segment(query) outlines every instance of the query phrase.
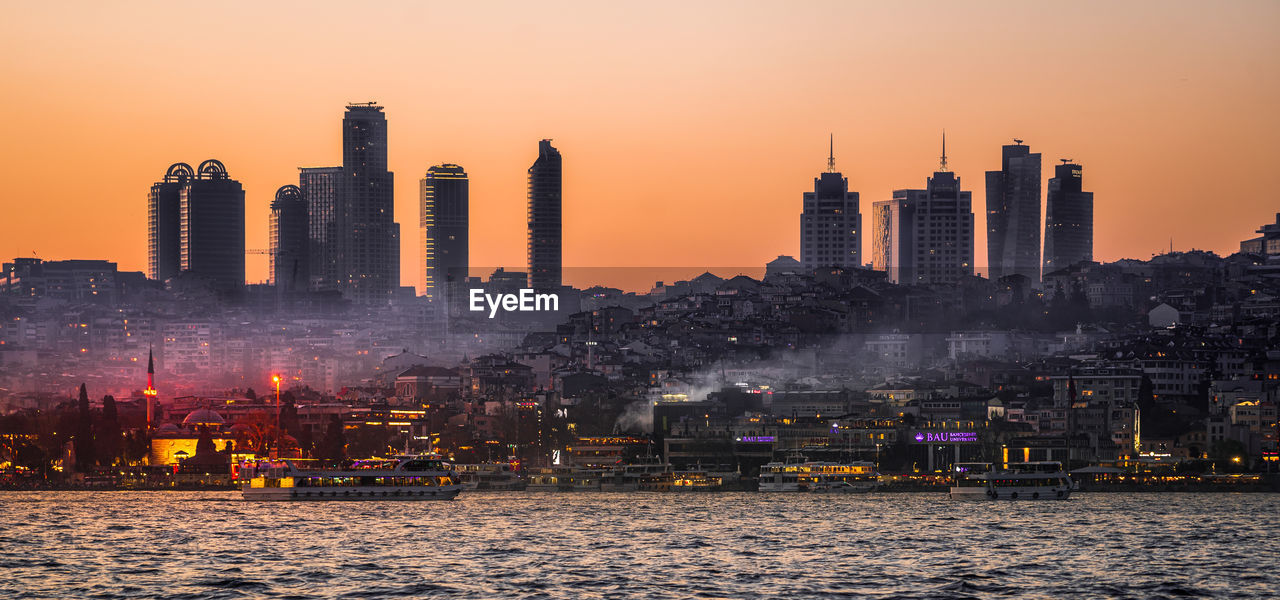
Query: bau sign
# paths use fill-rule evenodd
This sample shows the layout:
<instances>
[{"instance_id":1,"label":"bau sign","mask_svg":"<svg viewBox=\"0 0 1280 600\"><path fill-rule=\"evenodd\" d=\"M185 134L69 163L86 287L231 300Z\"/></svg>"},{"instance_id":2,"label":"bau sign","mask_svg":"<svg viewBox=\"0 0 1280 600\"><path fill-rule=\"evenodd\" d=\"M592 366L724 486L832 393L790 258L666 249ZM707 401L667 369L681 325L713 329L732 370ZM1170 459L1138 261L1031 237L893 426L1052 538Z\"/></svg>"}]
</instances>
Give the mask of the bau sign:
<instances>
[{"instance_id":1,"label":"bau sign","mask_svg":"<svg viewBox=\"0 0 1280 600\"><path fill-rule=\"evenodd\" d=\"M976 432L928 432L922 431L915 434L914 439L917 443L978 443L978 437Z\"/></svg>"}]
</instances>

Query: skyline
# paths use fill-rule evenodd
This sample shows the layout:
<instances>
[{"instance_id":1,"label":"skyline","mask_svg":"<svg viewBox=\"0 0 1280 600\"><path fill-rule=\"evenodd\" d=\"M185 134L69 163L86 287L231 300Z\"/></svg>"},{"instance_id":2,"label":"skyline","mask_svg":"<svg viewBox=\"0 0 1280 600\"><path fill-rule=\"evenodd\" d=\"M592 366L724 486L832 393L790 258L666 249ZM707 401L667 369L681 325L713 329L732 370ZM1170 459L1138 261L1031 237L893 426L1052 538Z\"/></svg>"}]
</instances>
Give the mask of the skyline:
<instances>
[{"instance_id":1,"label":"skyline","mask_svg":"<svg viewBox=\"0 0 1280 600\"><path fill-rule=\"evenodd\" d=\"M0 103L18 118L0 161L0 178L8 182L6 254L47 259L106 258L129 270L146 270L146 190L173 163L220 159L245 188L247 248L267 248L268 209L278 187L297 183L297 167L331 165L342 148L338 116L347 102L377 101L387 108L390 170L400 174L394 204L401 230L401 280L422 290L417 183L432 164L459 163L471 176L472 265L517 266L524 264L526 177L533 141L548 137L565 154L564 263L567 267L619 265L760 265L780 254L798 257L801 198L825 167L828 135L834 133L836 167L861 197L862 213L897 189L912 188L937 167L941 130L947 129L949 165L975 196L975 259L986 257L985 171L999 169L1000 147L1020 137L1050 166L1067 157L1084 167L1085 187L1096 195L1095 259L1144 258L1170 247L1230 253L1275 211L1262 173L1279 159L1280 118L1269 106L1280 87L1280 42L1265 30L1280 14L1273 3L1241 3L1201 16L1193 4L1134 4L1065 15L1043 7L1000 6L1001 23L985 23L992 11L919 4L893 11L872 5L810 5L780 13L766 4L662 7L640 15L619 6L544 12L521 6L386 8L387 35L366 41L375 60L325 42L340 18L336 4L296 14L287 6L200 13L207 27L162 27L156 19L182 20L196 9L148 11L143 7L25 7L4 26L6 55L0 70L13 87ZM813 38L802 25L820 15L847 26L848 35ZM426 38L408 35L426 17L460 24ZM249 255L248 281L267 280L267 257ZM502 31L509 45L475 44L478 31ZM335 78L309 76L308 66L325 63L344 74ZM1231 208L1205 220L1204 207L1227 201ZM426 67L435 73L427 84L406 77ZM984 44L984 35L1007 36L1008 44ZM1042 168L1042 190L1054 173Z\"/></svg>"}]
</instances>

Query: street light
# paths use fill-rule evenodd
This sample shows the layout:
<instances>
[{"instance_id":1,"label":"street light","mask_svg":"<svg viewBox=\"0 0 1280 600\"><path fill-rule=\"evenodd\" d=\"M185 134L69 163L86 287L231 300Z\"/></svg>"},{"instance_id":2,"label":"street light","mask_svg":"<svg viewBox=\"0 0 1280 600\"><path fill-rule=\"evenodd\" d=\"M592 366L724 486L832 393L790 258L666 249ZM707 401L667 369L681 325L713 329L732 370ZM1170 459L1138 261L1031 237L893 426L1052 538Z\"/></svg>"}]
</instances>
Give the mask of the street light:
<instances>
[{"instance_id":1,"label":"street light","mask_svg":"<svg viewBox=\"0 0 1280 600\"><path fill-rule=\"evenodd\" d=\"M279 458L280 434L280 387L281 377L277 374L273 374L272 380L275 387L276 397L276 416L275 439L275 447L273 451L273 458Z\"/></svg>"}]
</instances>

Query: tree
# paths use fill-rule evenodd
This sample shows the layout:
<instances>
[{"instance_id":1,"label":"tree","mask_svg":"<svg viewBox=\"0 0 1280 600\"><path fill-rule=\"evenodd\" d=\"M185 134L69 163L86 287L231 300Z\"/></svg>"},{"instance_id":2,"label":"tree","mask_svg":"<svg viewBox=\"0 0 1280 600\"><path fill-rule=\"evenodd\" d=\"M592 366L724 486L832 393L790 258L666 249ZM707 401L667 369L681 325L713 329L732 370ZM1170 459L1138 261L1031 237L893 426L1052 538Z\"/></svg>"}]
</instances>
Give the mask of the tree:
<instances>
[{"instance_id":1,"label":"tree","mask_svg":"<svg viewBox=\"0 0 1280 600\"><path fill-rule=\"evenodd\" d=\"M113 396L108 395L103 397L103 407L102 418L98 423L96 434L98 457L100 463L110 466L115 464L121 457L122 438L123 434L119 422L117 405Z\"/></svg>"},{"instance_id":2,"label":"tree","mask_svg":"<svg viewBox=\"0 0 1280 600\"><path fill-rule=\"evenodd\" d=\"M76 470L82 472L86 471L96 463L94 443L92 429L92 416L86 386L82 383L79 392L78 409L73 447L76 455Z\"/></svg>"}]
</instances>

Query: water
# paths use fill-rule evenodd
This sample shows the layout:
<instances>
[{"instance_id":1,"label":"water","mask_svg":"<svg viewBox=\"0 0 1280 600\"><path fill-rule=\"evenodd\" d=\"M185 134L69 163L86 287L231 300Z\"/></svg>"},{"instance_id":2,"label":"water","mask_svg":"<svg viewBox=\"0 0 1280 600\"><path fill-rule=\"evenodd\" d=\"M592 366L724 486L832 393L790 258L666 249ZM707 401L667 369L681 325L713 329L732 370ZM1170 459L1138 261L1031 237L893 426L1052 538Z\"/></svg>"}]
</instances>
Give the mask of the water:
<instances>
[{"instance_id":1,"label":"water","mask_svg":"<svg viewBox=\"0 0 1280 600\"><path fill-rule=\"evenodd\" d=\"M465 493L453 502L250 503L224 492L0 492L0 598L504 598L785 598L808 597L928 598L1002 597L1017 598L1097 598L1280 597L1280 572L1275 568L1280 494L1081 494L1065 502L952 502L942 494L881 494L834 496L738 493L694 495L654 494Z\"/></svg>"}]
</instances>

